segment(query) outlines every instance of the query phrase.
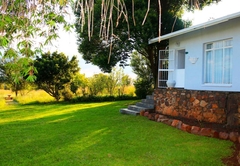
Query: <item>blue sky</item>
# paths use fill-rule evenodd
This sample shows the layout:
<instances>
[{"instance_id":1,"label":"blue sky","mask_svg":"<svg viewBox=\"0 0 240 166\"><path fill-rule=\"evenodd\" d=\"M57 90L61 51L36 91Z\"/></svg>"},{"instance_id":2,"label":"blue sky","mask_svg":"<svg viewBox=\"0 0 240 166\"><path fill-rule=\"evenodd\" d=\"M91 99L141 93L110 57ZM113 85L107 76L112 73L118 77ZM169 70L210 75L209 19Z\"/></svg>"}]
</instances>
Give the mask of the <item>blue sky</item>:
<instances>
[{"instance_id":1,"label":"blue sky","mask_svg":"<svg viewBox=\"0 0 240 166\"><path fill-rule=\"evenodd\" d=\"M233 13L240 12L240 0L220 0L222 1L217 4L213 4L204 8L202 11L197 10L193 13L187 13L184 15L184 19L187 19L192 20L193 24L194 25L205 22L210 21L208 20L214 19ZM92 76L93 74L97 74L101 72L98 67L90 64L86 64L84 60L81 57L77 50L76 38L76 34L73 32L63 32L60 34L60 38L57 43L52 49L53 50L58 50L59 52L63 52L67 55L71 56L76 55L78 56L79 63L80 69L81 67L80 73L84 74L88 77ZM130 76L132 78L136 78L136 76L132 71L131 67L125 67L124 72ZM74 21L74 16L69 16L69 21Z\"/></svg>"}]
</instances>

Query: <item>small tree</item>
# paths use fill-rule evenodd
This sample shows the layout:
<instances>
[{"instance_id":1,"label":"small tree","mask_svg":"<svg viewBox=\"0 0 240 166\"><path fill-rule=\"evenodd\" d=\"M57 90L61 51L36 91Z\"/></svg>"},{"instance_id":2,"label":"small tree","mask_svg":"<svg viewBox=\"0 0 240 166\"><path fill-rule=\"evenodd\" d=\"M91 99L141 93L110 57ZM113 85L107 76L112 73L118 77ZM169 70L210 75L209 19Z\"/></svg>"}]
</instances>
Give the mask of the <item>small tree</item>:
<instances>
[{"instance_id":1,"label":"small tree","mask_svg":"<svg viewBox=\"0 0 240 166\"><path fill-rule=\"evenodd\" d=\"M112 69L111 73L108 74L107 82L106 83L106 87L107 91L111 97L113 95L116 88L119 82L119 78L120 70L117 70L117 68L113 68L113 71Z\"/></svg>"},{"instance_id":2,"label":"small tree","mask_svg":"<svg viewBox=\"0 0 240 166\"><path fill-rule=\"evenodd\" d=\"M86 93L86 89L88 85L88 80L85 76L85 74L76 73L74 76L72 81L70 85L71 91L76 94L77 94L77 91L80 87L82 95L85 96L87 92Z\"/></svg>"},{"instance_id":3,"label":"small tree","mask_svg":"<svg viewBox=\"0 0 240 166\"><path fill-rule=\"evenodd\" d=\"M130 64L132 68L134 73L137 75L137 79L134 83L135 89L136 89L135 94L140 98L145 98L146 96L147 95L152 93L153 91L153 86L154 84L151 72L150 63L148 59L137 52L134 52L132 55L131 64Z\"/></svg>"},{"instance_id":4,"label":"small tree","mask_svg":"<svg viewBox=\"0 0 240 166\"><path fill-rule=\"evenodd\" d=\"M131 78L127 75L123 75L121 79L120 86L120 92L123 96L125 88L126 87L131 84Z\"/></svg>"},{"instance_id":5,"label":"small tree","mask_svg":"<svg viewBox=\"0 0 240 166\"><path fill-rule=\"evenodd\" d=\"M97 95L100 93L102 93L102 92L106 87L106 85L107 75L101 73L99 74L92 75L94 76L90 78L89 81L89 85L90 95L96 96Z\"/></svg>"},{"instance_id":6,"label":"small tree","mask_svg":"<svg viewBox=\"0 0 240 166\"><path fill-rule=\"evenodd\" d=\"M59 53L55 52L51 54L49 52L42 55L40 58L38 55L34 63L34 64L37 70L36 74L37 78L36 83L40 89L42 89L57 100L58 101L60 100L61 92L64 88L64 86L72 80L74 74L79 71L78 62L76 56L73 56L69 62L68 59L63 53Z\"/></svg>"},{"instance_id":7,"label":"small tree","mask_svg":"<svg viewBox=\"0 0 240 166\"><path fill-rule=\"evenodd\" d=\"M16 93L15 94L17 97L18 95L19 90L20 92L26 89L29 84L28 75L32 73L31 72L27 72L27 70L32 71L33 73L34 69L32 65L32 61L31 59L27 59L24 57L18 57L17 54L16 50L12 49L9 49L5 51L4 54L0 60L0 82L2 82L10 86L11 90ZM26 70L24 70L24 68L29 68Z\"/></svg>"}]
</instances>

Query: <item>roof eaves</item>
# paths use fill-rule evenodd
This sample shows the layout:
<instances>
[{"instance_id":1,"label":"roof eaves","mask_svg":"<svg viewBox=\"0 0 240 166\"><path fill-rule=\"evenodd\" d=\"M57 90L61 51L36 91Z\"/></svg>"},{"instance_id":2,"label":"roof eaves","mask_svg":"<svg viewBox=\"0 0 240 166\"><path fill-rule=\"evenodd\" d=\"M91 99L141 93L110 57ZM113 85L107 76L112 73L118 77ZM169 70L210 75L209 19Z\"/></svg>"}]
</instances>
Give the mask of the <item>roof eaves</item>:
<instances>
[{"instance_id":1,"label":"roof eaves","mask_svg":"<svg viewBox=\"0 0 240 166\"><path fill-rule=\"evenodd\" d=\"M231 19L233 19L239 17L240 17L240 12L239 12L237 13L236 13L219 18L209 21L204 23L189 27L190 28L187 28L177 31L171 33L158 37L154 38L149 40L148 44L153 44L151 43L159 42L163 40L170 39L170 38L178 36L184 34L201 29L215 25L221 23L225 22Z\"/></svg>"}]
</instances>

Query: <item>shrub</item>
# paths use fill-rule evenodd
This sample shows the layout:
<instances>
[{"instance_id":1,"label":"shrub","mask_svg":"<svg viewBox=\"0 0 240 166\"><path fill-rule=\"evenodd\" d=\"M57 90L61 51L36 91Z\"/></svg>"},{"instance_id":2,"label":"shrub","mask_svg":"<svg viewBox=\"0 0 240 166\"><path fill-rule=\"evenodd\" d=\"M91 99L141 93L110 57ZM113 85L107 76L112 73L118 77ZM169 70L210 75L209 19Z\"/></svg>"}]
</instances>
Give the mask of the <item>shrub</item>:
<instances>
[{"instance_id":1,"label":"shrub","mask_svg":"<svg viewBox=\"0 0 240 166\"><path fill-rule=\"evenodd\" d=\"M146 98L146 96L153 93L153 90L152 81L149 80L137 79L134 84L136 91L135 89L135 94L136 94L138 98Z\"/></svg>"},{"instance_id":2,"label":"shrub","mask_svg":"<svg viewBox=\"0 0 240 166\"><path fill-rule=\"evenodd\" d=\"M132 100L139 99L136 96L124 95L120 96L116 96L118 97L112 96L85 96L77 97L71 100L71 102L77 103L78 102L98 102L113 101L128 100Z\"/></svg>"},{"instance_id":3,"label":"shrub","mask_svg":"<svg viewBox=\"0 0 240 166\"><path fill-rule=\"evenodd\" d=\"M65 88L62 92L62 94L64 101L69 101L73 98L74 94L73 93L69 88Z\"/></svg>"}]
</instances>

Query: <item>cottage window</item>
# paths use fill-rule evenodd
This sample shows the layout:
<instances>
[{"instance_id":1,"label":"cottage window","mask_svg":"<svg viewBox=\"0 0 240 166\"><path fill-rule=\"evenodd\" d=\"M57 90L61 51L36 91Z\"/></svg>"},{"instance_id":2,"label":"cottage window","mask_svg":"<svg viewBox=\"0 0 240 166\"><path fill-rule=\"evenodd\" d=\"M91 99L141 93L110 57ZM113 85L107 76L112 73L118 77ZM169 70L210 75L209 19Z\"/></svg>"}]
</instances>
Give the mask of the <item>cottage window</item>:
<instances>
[{"instance_id":1,"label":"cottage window","mask_svg":"<svg viewBox=\"0 0 240 166\"><path fill-rule=\"evenodd\" d=\"M232 43L232 39L227 39L229 40L225 40L213 42L205 44L205 70L204 83L211 84L231 84L232 82L232 60L233 52Z\"/></svg>"}]
</instances>

